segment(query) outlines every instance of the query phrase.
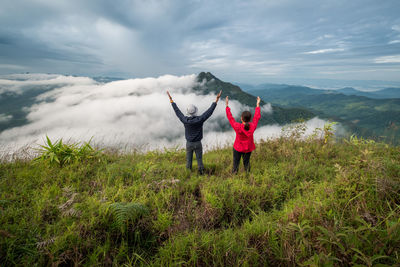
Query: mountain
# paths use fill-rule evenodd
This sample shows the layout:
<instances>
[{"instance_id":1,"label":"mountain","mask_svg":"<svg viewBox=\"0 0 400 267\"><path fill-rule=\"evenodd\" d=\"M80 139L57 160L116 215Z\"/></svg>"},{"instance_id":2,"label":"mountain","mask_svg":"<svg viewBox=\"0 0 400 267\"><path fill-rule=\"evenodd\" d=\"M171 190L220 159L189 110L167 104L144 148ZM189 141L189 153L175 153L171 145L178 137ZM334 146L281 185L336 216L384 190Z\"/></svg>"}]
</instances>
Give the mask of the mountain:
<instances>
[{"instance_id":1,"label":"mountain","mask_svg":"<svg viewBox=\"0 0 400 267\"><path fill-rule=\"evenodd\" d=\"M344 94L351 95L351 94L356 95L356 94L362 92L351 87L346 87L341 89L336 90L336 91Z\"/></svg>"},{"instance_id":2,"label":"mountain","mask_svg":"<svg viewBox=\"0 0 400 267\"><path fill-rule=\"evenodd\" d=\"M281 89L287 87L288 85L284 84L262 83L264 84L254 85L242 83L236 83L236 85L237 85L245 91L254 90L274 89Z\"/></svg>"},{"instance_id":3,"label":"mountain","mask_svg":"<svg viewBox=\"0 0 400 267\"><path fill-rule=\"evenodd\" d=\"M359 96L372 97L373 95L373 93L369 92L365 92L358 90L355 89L351 87L346 87L341 89L335 90L336 92L341 93L347 95L355 95Z\"/></svg>"},{"instance_id":4,"label":"mountain","mask_svg":"<svg viewBox=\"0 0 400 267\"><path fill-rule=\"evenodd\" d=\"M303 86L280 84L265 83L257 85L243 84L238 84L241 88L247 92L255 93L259 90L267 90L272 93L272 91L277 91L278 94L282 93L282 90L288 91L292 91L294 90L298 93L310 94L314 95L319 94L330 94L339 93L343 94L348 95L362 96L377 99L385 99L400 98L400 88L393 88L395 87L381 89L376 91L364 91L358 90L352 87L345 87L341 89L330 89L332 90L324 89L319 89Z\"/></svg>"},{"instance_id":5,"label":"mountain","mask_svg":"<svg viewBox=\"0 0 400 267\"><path fill-rule=\"evenodd\" d=\"M351 96L351 95L356 96L362 96L370 98L376 98L374 99L385 98L383 97L379 97L379 95L374 92L378 92L376 91L367 92L358 90L350 87L346 87L341 89L335 90L335 92L340 93Z\"/></svg>"},{"instance_id":6,"label":"mountain","mask_svg":"<svg viewBox=\"0 0 400 267\"><path fill-rule=\"evenodd\" d=\"M374 96L375 94L377 98L400 98L400 88L387 88L377 91L374 92Z\"/></svg>"},{"instance_id":7,"label":"mountain","mask_svg":"<svg viewBox=\"0 0 400 267\"><path fill-rule=\"evenodd\" d=\"M335 91L348 95L350 95L363 96L376 99L385 99L400 98L400 88L386 88L381 90L375 91L366 92L364 91L360 91L353 88L343 88Z\"/></svg>"},{"instance_id":8,"label":"mountain","mask_svg":"<svg viewBox=\"0 0 400 267\"><path fill-rule=\"evenodd\" d=\"M249 93L256 94L275 105L279 105L283 107L292 107L307 108L319 116L323 118L334 120L342 123L350 133L355 133L362 136L371 138L382 139L397 143L400 138L400 98L388 99L380 99L358 95L351 95L351 93L357 93L355 89L351 88L345 88L341 91L335 90L319 90L306 87L296 86L288 86L285 88L279 89L249 90ZM361 93L366 92L357 91Z\"/></svg>"},{"instance_id":9,"label":"mountain","mask_svg":"<svg viewBox=\"0 0 400 267\"><path fill-rule=\"evenodd\" d=\"M209 72L201 72L197 77L197 81L202 84L194 89L204 94L212 93L217 93L222 89L224 98L227 94L231 100L236 100L250 107L255 107L256 103L256 96L243 91L239 86L226 82L222 81L213 75ZM285 108L274 105L272 106L273 112L270 114L263 114L263 115L260 121L260 125L273 124L284 124L303 119L307 119L311 118L315 116L315 114L309 110L305 108L301 108L297 107L293 108L289 107L285 107ZM263 100L262 100L260 106L267 103Z\"/></svg>"}]
</instances>

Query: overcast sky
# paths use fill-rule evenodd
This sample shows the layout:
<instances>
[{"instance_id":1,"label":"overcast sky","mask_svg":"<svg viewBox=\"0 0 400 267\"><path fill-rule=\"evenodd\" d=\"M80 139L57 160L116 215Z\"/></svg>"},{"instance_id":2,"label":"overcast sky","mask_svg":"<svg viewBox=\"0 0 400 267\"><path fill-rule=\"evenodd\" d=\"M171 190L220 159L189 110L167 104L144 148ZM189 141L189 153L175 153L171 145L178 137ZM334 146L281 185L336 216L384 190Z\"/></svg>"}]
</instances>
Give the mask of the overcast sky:
<instances>
[{"instance_id":1,"label":"overcast sky","mask_svg":"<svg viewBox=\"0 0 400 267\"><path fill-rule=\"evenodd\" d=\"M181 75L209 71L224 80L233 82L258 83L271 81L284 82L293 79L324 79L400 81L400 0L284 0L244 1L144 0L140 1L128 0L2 0L0 11L0 74L28 72L69 74L89 76L140 77L157 77L164 74Z\"/></svg>"}]
</instances>

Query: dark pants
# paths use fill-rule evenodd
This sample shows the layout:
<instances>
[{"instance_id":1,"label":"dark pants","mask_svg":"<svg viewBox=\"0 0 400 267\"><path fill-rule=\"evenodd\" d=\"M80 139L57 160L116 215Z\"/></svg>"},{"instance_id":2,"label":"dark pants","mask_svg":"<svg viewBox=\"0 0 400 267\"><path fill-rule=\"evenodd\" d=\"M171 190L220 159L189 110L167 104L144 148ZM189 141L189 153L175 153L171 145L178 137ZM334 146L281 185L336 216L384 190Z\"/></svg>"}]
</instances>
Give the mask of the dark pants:
<instances>
[{"instance_id":1,"label":"dark pants","mask_svg":"<svg viewBox=\"0 0 400 267\"><path fill-rule=\"evenodd\" d=\"M233 173L237 173L240 162L241 157L243 157L243 162L246 173L250 171L250 160L251 152L246 153L235 151L237 150L233 149L233 167L232 171Z\"/></svg>"},{"instance_id":2,"label":"dark pants","mask_svg":"<svg viewBox=\"0 0 400 267\"><path fill-rule=\"evenodd\" d=\"M204 168L202 160L202 145L201 141L195 142L191 142L187 141L186 146L186 157L187 161L186 164L186 168L191 170L192 168L193 152L195 152L198 165L199 172L203 174Z\"/></svg>"}]
</instances>

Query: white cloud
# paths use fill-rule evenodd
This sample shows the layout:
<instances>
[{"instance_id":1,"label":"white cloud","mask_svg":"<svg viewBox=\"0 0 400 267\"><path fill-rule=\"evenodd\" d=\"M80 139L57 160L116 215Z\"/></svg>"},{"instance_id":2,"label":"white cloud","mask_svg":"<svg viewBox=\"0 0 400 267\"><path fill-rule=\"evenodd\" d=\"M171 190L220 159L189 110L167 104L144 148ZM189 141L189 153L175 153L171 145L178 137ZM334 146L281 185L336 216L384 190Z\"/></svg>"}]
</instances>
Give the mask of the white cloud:
<instances>
[{"instance_id":1,"label":"white cloud","mask_svg":"<svg viewBox=\"0 0 400 267\"><path fill-rule=\"evenodd\" d=\"M183 112L189 104L194 103L199 109L199 113L205 112L215 100L216 95L196 95L192 88L197 84L196 75L178 76L166 75L156 78L134 79L123 80L107 83L97 83L87 77L47 76L32 75L23 77L25 81L13 80L6 80L17 89L23 84L54 84L56 79L60 85L53 89L44 93L37 98L38 102L28 109L28 124L6 130L0 133L0 145L3 149L0 153L12 152L29 144L43 143L44 138L47 134L52 140L62 139L78 142L86 141L92 138L95 143L106 147L153 149L178 146L182 147L185 141L184 136L184 127L175 114L166 94L166 90L170 91L174 100ZM205 147L214 147L218 145L232 144L234 140L234 131L220 132L222 124L227 124L225 106L221 101L211 117L206 122L204 126L204 141ZM276 125L259 127L256 132L256 140L278 136L281 131L281 127ZM236 101L229 101L234 117L238 118L240 113L247 108ZM273 112L270 104L267 104L262 107L262 114ZM311 120L308 124L312 127L321 126L322 120L315 121Z\"/></svg>"},{"instance_id":2,"label":"white cloud","mask_svg":"<svg viewBox=\"0 0 400 267\"><path fill-rule=\"evenodd\" d=\"M0 123L4 123L7 122L12 119L12 115L0 114Z\"/></svg>"},{"instance_id":3,"label":"white cloud","mask_svg":"<svg viewBox=\"0 0 400 267\"><path fill-rule=\"evenodd\" d=\"M15 71L17 70L21 70L25 69L25 67L20 65L10 64L0 64L0 69L7 69Z\"/></svg>"},{"instance_id":4,"label":"white cloud","mask_svg":"<svg viewBox=\"0 0 400 267\"><path fill-rule=\"evenodd\" d=\"M354 69L365 67L364 58L370 55L383 56L388 47L388 36L394 39L400 30L398 17L394 11L399 5L393 0L383 6L376 0L367 5L361 0L357 0L345 5L342 1L326 0L323 4L316 1L273 0L267 1L254 0L246 1L163 1L120 1L116 4L111 4L107 1L21 0L17 1L2 1L0 15L2 43L0 73L20 70L38 72L73 73L79 75L131 77L145 77L169 73L180 74L189 72L212 71L239 82L262 83L269 79L263 76L289 77L320 78L314 70L329 68L342 69L350 66ZM379 72L380 80L398 79L396 75L388 75L384 69ZM320 54L332 56L329 60L322 63L309 54ZM334 52L344 51L355 51L334 62ZM261 64L262 69L256 64L272 60L279 61L279 65ZM360 75L357 79L369 79L369 75ZM341 46L337 41L346 41L346 46ZM313 13L297 11L313 9ZM337 79L348 79L348 76L338 76Z\"/></svg>"},{"instance_id":5,"label":"white cloud","mask_svg":"<svg viewBox=\"0 0 400 267\"><path fill-rule=\"evenodd\" d=\"M273 112L272 107L270 103L268 103L264 105L261 107L261 112L265 113L270 114Z\"/></svg>"},{"instance_id":6,"label":"white cloud","mask_svg":"<svg viewBox=\"0 0 400 267\"><path fill-rule=\"evenodd\" d=\"M335 35L329 34L325 34L320 36L317 38L317 41L320 41L326 39L331 39L335 37Z\"/></svg>"},{"instance_id":7,"label":"white cloud","mask_svg":"<svg viewBox=\"0 0 400 267\"><path fill-rule=\"evenodd\" d=\"M189 56L190 54L188 67L200 70L208 70L219 73L225 73L235 72L235 69L240 69L242 73L250 73L265 76L273 76L284 72L292 66L280 59L265 58L265 51L243 47L237 44L224 42L212 39L207 41L193 42L188 42L184 44L184 49Z\"/></svg>"},{"instance_id":8,"label":"white cloud","mask_svg":"<svg viewBox=\"0 0 400 267\"><path fill-rule=\"evenodd\" d=\"M392 28L392 30L399 32L400 32L400 25L393 25Z\"/></svg>"},{"instance_id":9,"label":"white cloud","mask_svg":"<svg viewBox=\"0 0 400 267\"><path fill-rule=\"evenodd\" d=\"M345 51L345 49L343 48L331 48L327 49L324 49L316 50L302 53L305 54L320 54L329 53Z\"/></svg>"},{"instance_id":10,"label":"white cloud","mask_svg":"<svg viewBox=\"0 0 400 267\"><path fill-rule=\"evenodd\" d=\"M7 92L21 93L25 89L30 89L39 87L45 85L50 85L62 87L68 85L70 86L75 85L82 85L97 84L93 79L86 77L79 77L69 76L50 74L12 74L10 75L4 75L0 76L0 94Z\"/></svg>"},{"instance_id":11,"label":"white cloud","mask_svg":"<svg viewBox=\"0 0 400 267\"><path fill-rule=\"evenodd\" d=\"M379 64L388 63L400 63L400 55L393 55L391 56L386 56L378 57L374 59L374 62Z\"/></svg>"},{"instance_id":12,"label":"white cloud","mask_svg":"<svg viewBox=\"0 0 400 267\"><path fill-rule=\"evenodd\" d=\"M395 44L400 43L400 40L393 40L388 43L389 44Z\"/></svg>"}]
</instances>

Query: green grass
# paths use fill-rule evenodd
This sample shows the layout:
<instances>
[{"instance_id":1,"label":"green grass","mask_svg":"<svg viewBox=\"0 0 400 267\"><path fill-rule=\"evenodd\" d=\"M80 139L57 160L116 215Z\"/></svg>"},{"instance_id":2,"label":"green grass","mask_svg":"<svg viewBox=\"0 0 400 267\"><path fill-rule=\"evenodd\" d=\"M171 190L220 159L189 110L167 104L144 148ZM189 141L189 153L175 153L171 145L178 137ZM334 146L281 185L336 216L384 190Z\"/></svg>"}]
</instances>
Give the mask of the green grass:
<instances>
[{"instance_id":1,"label":"green grass","mask_svg":"<svg viewBox=\"0 0 400 267\"><path fill-rule=\"evenodd\" d=\"M118 154L105 151L60 164L52 164L50 157L34 161L0 162L0 265L40 266L61 265L107 266L112 265L137 266L296 266L396 265L400 263L400 148L353 137L345 142L334 143L312 140L303 141L292 138L283 138L259 143L251 158L251 173L247 175L241 169L238 175L231 175L232 149L227 148L210 151L203 156L207 174L202 176L185 170L185 152L181 150L169 150L161 152Z\"/></svg>"}]
</instances>

